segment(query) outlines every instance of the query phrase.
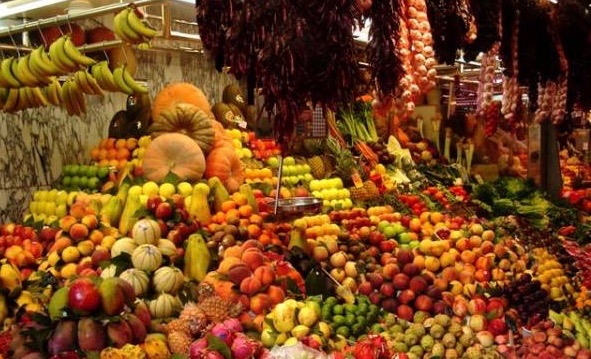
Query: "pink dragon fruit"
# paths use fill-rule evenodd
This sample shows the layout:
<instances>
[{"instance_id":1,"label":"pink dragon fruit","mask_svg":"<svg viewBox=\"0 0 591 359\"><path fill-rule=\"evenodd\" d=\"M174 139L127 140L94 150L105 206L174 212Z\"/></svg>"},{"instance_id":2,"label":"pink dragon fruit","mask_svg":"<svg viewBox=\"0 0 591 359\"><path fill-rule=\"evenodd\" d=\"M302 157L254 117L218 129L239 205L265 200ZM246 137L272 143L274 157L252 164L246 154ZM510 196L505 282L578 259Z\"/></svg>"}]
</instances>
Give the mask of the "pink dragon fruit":
<instances>
[{"instance_id":1,"label":"pink dragon fruit","mask_svg":"<svg viewBox=\"0 0 591 359\"><path fill-rule=\"evenodd\" d=\"M224 321L223 324L227 329L233 332L242 332L243 330L242 324L241 324L240 320L239 320L235 318L231 318Z\"/></svg>"},{"instance_id":2,"label":"pink dragon fruit","mask_svg":"<svg viewBox=\"0 0 591 359\"><path fill-rule=\"evenodd\" d=\"M218 323L211 329L211 333L223 341L229 346L231 346L235 336L233 332L228 329L223 323Z\"/></svg>"},{"instance_id":3,"label":"pink dragon fruit","mask_svg":"<svg viewBox=\"0 0 591 359\"><path fill-rule=\"evenodd\" d=\"M216 351L210 350L205 350L203 353L202 359L225 359L223 355Z\"/></svg>"},{"instance_id":4,"label":"pink dragon fruit","mask_svg":"<svg viewBox=\"0 0 591 359\"><path fill-rule=\"evenodd\" d=\"M253 357L255 353L257 348L253 344L251 340L247 338L243 333L237 333L236 337L233 342L231 346L232 357L236 359L248 359Z\"/></svg>"},{"instance_id":5,"label":"pink dragon fruit","mask_svg":"<svg viewBox=\"0 0 591 359\"><path fill-rule=\"evenodd\" d=\"M193 359L198 359L202 358L202 352L208 347L208 343L206 339L202 338L195 341L191 344L189 352L190 354L190 358Z\"/></svg>"}]
</instances>

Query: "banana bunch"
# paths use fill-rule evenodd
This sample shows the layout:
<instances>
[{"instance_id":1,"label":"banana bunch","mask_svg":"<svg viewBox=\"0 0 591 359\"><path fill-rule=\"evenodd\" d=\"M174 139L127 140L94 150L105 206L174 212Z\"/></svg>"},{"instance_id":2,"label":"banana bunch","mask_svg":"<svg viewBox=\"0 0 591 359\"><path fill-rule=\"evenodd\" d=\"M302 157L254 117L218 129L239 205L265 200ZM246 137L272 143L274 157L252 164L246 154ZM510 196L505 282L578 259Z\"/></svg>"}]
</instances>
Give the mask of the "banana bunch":
<instances>
[{"instance_id":1,"label":"banana bunch","mask_svg":"<svg viewBox=\"0 0 591 359\"><path fill-rule=\"evenodd\" d=\"M44 91L38 87L22 87L20 88L0 88L0 107L4 112L13 113L30 108L47 107L50 103Z\"/></svg>"},{"instance_id":2,"label":"banana bunch","mask_svg":"<svg viewBox=\"0 0 591 359\"><path fill-rule=\"evenodd\" d=\"M157 34L157 31L152 28L138 16L137 10L135 8L129 7L124 9L115 15L114 20L114 31L120 39L128 43L134 44L147 43Z\"/></svg>"},{"instance_id":3,"label":"banana bunch","mask_svg":"<svg viewBox=\"0 0 591 359\"><path fill-rule=\"evenodd\" d=\"M63 106L66 110L69 116L80 116L86 113L86 100L84 94L78 86L76 79L72 77L66 80L61 87L61 97Z\"/></svg>"},{"instance_id":4,"label":"banana bunch","mask_svg":"<svg viewBox=\"0 0 591 359\"><path fill-rule=\"evenodd\" d=\"M98 83L96 79L92 74L85 70L78 70L73 76L73 78L76 83L78 87L84 94L104 96L104 92Z\"/></svg>"},{"instance_id":5,"label":"banana bunch","mask_svg":"<svg viewBox=\"0 0 591 359\"><path fill-rule=\"evenodd\" d=\"M64 73L74 72L82 67L89 67L97 62L93 59L86 56L77 48L68 35L64 35L52 43L49 48L49 57L55 66Z\"/></svg>"},{"instance_id":6,"label":"banana bunch","mask_svg":"<svg viewBox=\"0 0 591 359\"><path fill-rule=\"evenodd\" d=\"M136 93L147 93L148 89L134 80L132 76L123 65L118 67L113 71L110 70L109 65L107 61L102 61L91 67L92 76L96 79L98 84L103 90L113 92L122 92L130 95Z\"/></svg>"}]
</instances>

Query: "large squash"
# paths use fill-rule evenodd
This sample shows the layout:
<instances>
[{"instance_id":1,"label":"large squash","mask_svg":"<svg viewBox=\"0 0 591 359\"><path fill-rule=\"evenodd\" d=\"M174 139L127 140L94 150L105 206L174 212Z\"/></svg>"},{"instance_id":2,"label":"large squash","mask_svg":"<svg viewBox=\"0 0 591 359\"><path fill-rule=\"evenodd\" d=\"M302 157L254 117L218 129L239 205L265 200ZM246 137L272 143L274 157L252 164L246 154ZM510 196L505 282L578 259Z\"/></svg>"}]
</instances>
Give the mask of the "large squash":
<instances>
[{"instance_id":1,"label":"large squash","mask_svg":"<svg viewBox=\"0 0 591 359\"><path fill-rule=\"evenodd\" d=\"M201 179L205 170L205 157L199 145L192 139L185 135L178 133L168 133L157 137L150 144L147 148L144 156L143 165L144 176L149 180L156 181L162 181L170 172L179 177L181 181L195 181Z\"/></svg>"},{"instance_id":2,"label":"large squash","mask_svg":"<svg viewBox=\"0 0 591 359\"><path fill-rule=\"evenodd\" d=\"M152 118L156 119L164 109L175 106L178 103L188 103L196 106L212 117L211 106L207 98L201 89L189 83L173 83L163 88L156 96L152 105Z\"/></svg>"},{"instance_id":3,"label":"large squash","mask_svg":"<svg viewBox=\"0 0 591 359\"><path fill-rule=\"evenodd\" d=\"M214 148L207 158L206 170L205 174L206 178L217 177L221 180L227 190L231 193L238 191L240 185L244 182L245 176L245 170L242 162L236 153L233 147L227 146Z\"/></svg>"},{"instance_id":4,"label":"large squash","mask_svg":"<svg viewBox=\"0 0 591 359\"><path fill-rule=\"evenodd\" d=\"M212 125L212 118L206 113L194 105L186 103L179 103L174 106L164 109L158 116L154 118L150 130L153 136L158 136L165 133L176 132L186 135L195 140L204 153L208 153L213 146L215 137Z\"/></svg>"}]
</instances>

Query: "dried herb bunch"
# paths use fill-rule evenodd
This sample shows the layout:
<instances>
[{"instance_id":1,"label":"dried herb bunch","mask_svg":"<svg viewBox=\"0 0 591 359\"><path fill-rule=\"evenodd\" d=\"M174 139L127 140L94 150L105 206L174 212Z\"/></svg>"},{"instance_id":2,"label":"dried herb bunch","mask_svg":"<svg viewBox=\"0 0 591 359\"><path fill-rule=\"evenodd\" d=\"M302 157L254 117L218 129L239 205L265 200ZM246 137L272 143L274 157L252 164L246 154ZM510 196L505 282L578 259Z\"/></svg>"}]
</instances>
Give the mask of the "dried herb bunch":
<instances>
[{"instance_id":1,"label":"dried herb bunch","mask_svg":"<svg viewBox=\"0 0 591 359\"><path fill-rule=\"evenodd\" d=\"M464 50L464 58L468 61L474 60L480 52L486 52L490 51L494 44L501 40L500 31L501 0L470 0L470 8L475 20L477 31L477 38L471 44L467 44Z\"/></svg>"},{"instance_id":2,"label":"dried herb bunch","mask_svg":"<svg viewBox=\"0 0 591 359\"><path fill-rule=\"evenodd\" d=\"M400 17L401 5L400 0L374 0L369 15L372 21L369 31L370 37L370 41L366 48L367 52L367 58L372 70L372 77L375 81L378 95L382 97L394 94L394 93L402 75L402 63L396 46L396 42L399 37L400 25Z\"/></svg>"}]
</instances>

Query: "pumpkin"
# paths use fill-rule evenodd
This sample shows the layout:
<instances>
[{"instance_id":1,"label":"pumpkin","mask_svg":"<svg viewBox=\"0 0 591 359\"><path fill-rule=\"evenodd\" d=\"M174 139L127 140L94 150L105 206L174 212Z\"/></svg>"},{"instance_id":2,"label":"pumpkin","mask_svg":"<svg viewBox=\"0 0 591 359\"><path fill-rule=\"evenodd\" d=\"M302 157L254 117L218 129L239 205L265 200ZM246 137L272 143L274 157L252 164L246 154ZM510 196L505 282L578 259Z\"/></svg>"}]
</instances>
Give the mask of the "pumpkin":
<instances>
[{"instance_id":1,"label":"pumpkin","mask_svg":"<svg viewBox=\"0 0 591 359\"><path fill-rule=\"evenodd\" d=\"M224 126L219 122L214 120L212 123L212 126L214 130L215 135L215 139L213 144L213 148L215 148L227 146L233 146L233 144L232 139L228 135L225 130Z\"/></svg>"},{"instance_id":2,"label":"pumpkin","mask_svg":"<svg viewBox=\"0 0 591 359\"><path fill-rule=\"evenodd\" d=\"M203 152L208 153L213 146L215 137L212 122L213 118L196 106L186 103L179 103L174 106L163 110L158 117L155 117L150 129L153 136L158 136L164 133L175 132L181 133L188 136L197 142Z\"/></svg>"},{"instance_id":3,"label":"pumpkin","mask_svg":"<svg viewBox=\"0 0 591 359\"><path fill-rule=\"evenodd\" d=\"M185 278L183 272L178 268L169 266L165 266L160 268L155 271L152 280L156 292L161 292L175 294L180 290L184 283Z\"/></svg>"},{"instance_id":4,"label":"pumpkin","mask_svg":"<svg viewBox=\"0 0 591 359\"><path fill-rule=\"evenodd\" d=\"M134 240L138 245L145 244L152 244L156 245L161 236L161 230L159 224L155 220L149 219L142 219L135 223L132 229L132 236Z\"/></svg>"},{"instance_id":5,"label":"pumpkin","mask_svg":"<svg viewBox=\"0 0 591 359\"><path fill-rule=\"evenodd\" d=\"M116 265L112 264L108 266L104 268L103 268L100 274L100 277L104 279L114 277L116 274L117 269Z\"/></svg>"},{"instance_id":6,"label":"pumpkin","mask_svg":"<svg viewBox=\"0 0 591 359\"><path fill-rule=\"evenodd\" d=\"M153 271L157 269L161 266L162 262L162 255L159 249L155 246L151 244L142 244L136 248L133 252L132 257L132 263L134 268L146 271Z\"/></svg>"},{"instance_id":7,"label":"pumpkin","mask_svg":"<svg viewBox=\"0 0 591 359\"><path fill-rule=\"evenodd\" d=\"M216 148L209 154L207 158L205 175L207 178L218 177L230 193L238 191L240 185L244 182L245 174L244 165L236 153L233 147L224 146Z\"/></svg>"},{"instance_id":8,"label":"pumpkin","mask_svg":"<svg viewBox=\"0 0 591 359\"><path fill-rule=\"evenodd\" d=\"M175 244L171 240L165 239L159 239L157 243L158 248L162 254L162 255L167 256L172 259L176 258L178 255L177 248Z\"/></svg>"},{"instance_id":9,"label":"pumpkin","mask_svg":"<svg viewBox=\"0 0 591 359\"><path fill-rule=\"evenodd\" d=\"M143 165L144 176L149 180L158 182L163 180L170 172L179 177L181 181L195 181L201 179L205 170L205 158L203 153L198 144L192 139L185 135L178 133L169 133L156 137L147 148L144 156Z\"/></svg>"},{"instance_id":10,"label":"pumpkin","mask_svg":"<svg viewBox=\"0 0 591 359\"><path fill-rule=\"evenodd\" d=\"M170 294L166 293L160 293L157 298L149 302L149 308L152 318L169 318L179 313L182 308L182 304L179 298Z\"/></svg>"},{"instance_id":11,"label":"pumpkin","mask_svg":"<svg viewBox=\"0 0 591 359\"><path fill-rule=\"evenodd\" d=\"M131 284L134 289L135 295L138 297L140 297L147 293L149 286L149 278L147 273L141 270L135 268L131 268L124 271L120 274L120 278L126 281Z\"/></svg>"},{"instance_id":12,"label":"pumpkin","mask_svg":"<svg viewBox=\"0 0 591 359\"><path fill-rule=\"evenodd\" d=\"M122 237L114 242L111 248L111 258L115 257L119 255L124 252L130 255L134 252L138 245L135 240L129 237Z\"/></svg>"},{"instance_id":13,"label":"pumpkin","mask_svg":"<svg viewBox=\"0 0 591 359\"><path fill-rule=\"evenodd\" d=\"M156 96L152 104L152 118L157 119L163 110L174 106L178 103L189 103L199 108L212 118L211 106L207 98L200 88L188 83L173 83L163 88Z\"/></svg>"}]
</instances>

